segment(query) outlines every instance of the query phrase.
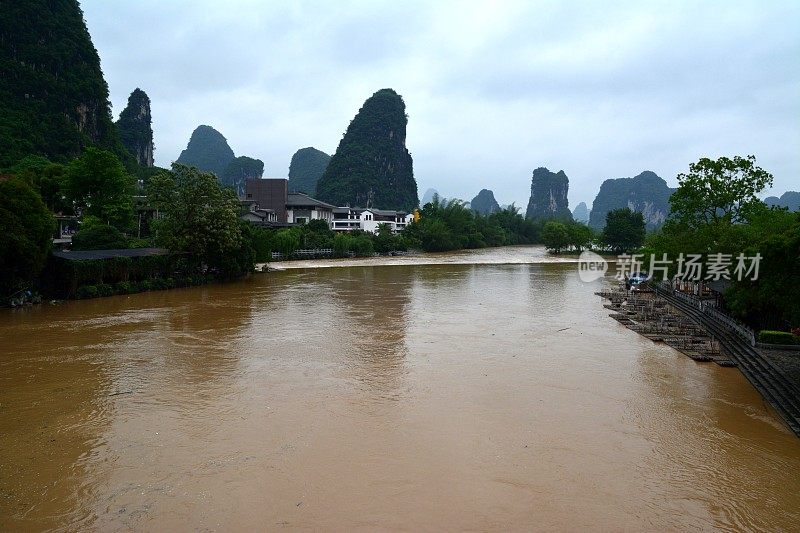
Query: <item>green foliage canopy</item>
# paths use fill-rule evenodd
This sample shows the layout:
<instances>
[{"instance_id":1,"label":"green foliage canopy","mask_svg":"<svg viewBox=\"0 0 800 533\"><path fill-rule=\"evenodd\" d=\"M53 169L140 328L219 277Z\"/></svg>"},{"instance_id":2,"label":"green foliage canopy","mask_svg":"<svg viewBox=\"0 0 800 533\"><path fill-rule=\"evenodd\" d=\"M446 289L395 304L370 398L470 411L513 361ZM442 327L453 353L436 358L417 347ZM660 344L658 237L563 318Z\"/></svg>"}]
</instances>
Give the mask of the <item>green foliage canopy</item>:
<instances>
[{"instance_id":1,"label":"green foliage canopy","mask_svg":"<svg viewBox=\"0 0 800 533\"><path fill-rule=\"evenodd\" d=\"M66 195L83 214L97 217L106 223L125 231L131 226L133 218L132 193L134 185L132 177L128 175L119 159L112 152L90 147L79 157L68 163L66 175Z\"/></svg>"},{"instance_id":2,"label":"green foliage canopy","mask_svg":"<svg viewBox=\"0 0 800 533\"><path fill-rule=\"evenodd\" d=\"M6 297L35 280L42 269L51 245L55 223L52 215L34 189L23 179L16 177L0 179L0 273L0 296Z\"/></svg>"},{"instance_id":3,"label":"green foliage canopy","mask_svg":"<svg viewBox=\"0 0 800 533\"><path fill-rule=\"evenodd\" d=\"M606 216L606 225L603 231L602 238L604 243L612 250L616 253L628 251L632 251L642 246L646 233L644 218L641 212L634 212L630 209L626 207L609 211Z\"/></svg>"},{"instance_id":4,"label":"green foliage canopy","mask_svg":"<svg viewBox=\"0 0 800 533\"><path fill-rule=\"evenodd\" d=\"M78 250L120 249L128 247L128 242L124 235L116 228L105 224L100 223L98 224L83 225L79 231L72 238L72 250Z\"/></svg>"},{"instance_id":5,"label":"green foliage canopy","mask_svg":"<svg viewBox=\"0 0 800 533\"><path fill-rule=\"evenodd\" d=\"M250 244L242 238L242 227L239 222L239 203L232 190L221 186L214 174L200 171L196 168L174 163L171 170L154 175L149 181L147 190L150 201L165 217L153 223L158 242L172 251L187 253L196 270L207 268L216 271L224 277L236 277L252 270L253 253Z\"/></svg>"},{"instance_id":6,"label":"green foliage canopy","mask_svg":"<svg viewBox=\"0 0 800 533\"><path fill-rule=\"evenodd\" d=\"M691 227L713 224L720 220L737 223L746 221L748 212L763 205L757 194L773 183L773 176L756 165L755 157L751 155L746 157L722 157L716 160L702 158L696 163L691 164L689 172L678 175L679 187L670 198L671 216L677 223Z\"/></svg>"},{"instance_id":7,"label":"green foliage canopy","mask_svg":"<svg viewBox=\"0 0 800 533\"><path fill-rule=\"evenodd\" d=\"M58 163L79 155L86 146L96 146L110 150L121 156L124 152L111 118L108 88L101 71L99 57L93 45L77 1L26 0L18 2L3 2L0 20L0 109L0 168L8 168L27 155L38 154Z\"/></svg>"}]
</instances>

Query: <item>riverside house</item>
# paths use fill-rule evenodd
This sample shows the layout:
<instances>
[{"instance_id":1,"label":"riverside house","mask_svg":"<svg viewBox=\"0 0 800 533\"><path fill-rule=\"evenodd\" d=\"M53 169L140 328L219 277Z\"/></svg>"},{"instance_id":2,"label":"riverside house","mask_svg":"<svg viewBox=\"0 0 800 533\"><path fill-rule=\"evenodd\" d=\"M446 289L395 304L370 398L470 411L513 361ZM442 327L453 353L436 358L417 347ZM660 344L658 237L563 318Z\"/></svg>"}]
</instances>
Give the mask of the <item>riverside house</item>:
<instances>
[{"instance_id":1,"label":"riverside house","mask_svg":"<svg viewBox=\"0 0 800 533\"><path fill-rule=\"evenodd\" d=\"M394 234L402 231L413 219L413 214L402 211L354 207L337 207L314 198L304 193L288 191L288 180L284 178L258 178L246 180L244 197L240 199L243 210L242 219L258 225L276 227L306 223L312 220L324 220L333 231L350 231L359 230L377 233L379 224L387 224Z\"/></svg>"}]
</instances>

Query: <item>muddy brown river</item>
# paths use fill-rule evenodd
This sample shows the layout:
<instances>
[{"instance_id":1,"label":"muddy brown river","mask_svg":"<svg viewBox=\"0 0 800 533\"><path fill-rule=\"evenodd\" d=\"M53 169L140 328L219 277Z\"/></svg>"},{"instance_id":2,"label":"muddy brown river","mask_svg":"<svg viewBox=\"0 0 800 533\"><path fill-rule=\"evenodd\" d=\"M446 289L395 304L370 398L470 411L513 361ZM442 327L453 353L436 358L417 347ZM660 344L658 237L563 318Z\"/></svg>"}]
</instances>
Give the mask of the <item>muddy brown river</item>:
<instances>
[{"instance_id":1,"label":"muddy brown river","mask_svg":"<svg viewBox=\"0 0 800 533\"><path fill-rule=\"evenodd\" d=\"M611 320L595 292L611 280L581 283L574 262L549 258L540 247L520 247L436 256L294 264L286 271L258 274L243 282L0 311L0 530L209 531L297 529L332 530L746 530L797 531L800 526L800 444L736 369L696 363L668 347L652 343Z\"/></svg>"}]
</instances>

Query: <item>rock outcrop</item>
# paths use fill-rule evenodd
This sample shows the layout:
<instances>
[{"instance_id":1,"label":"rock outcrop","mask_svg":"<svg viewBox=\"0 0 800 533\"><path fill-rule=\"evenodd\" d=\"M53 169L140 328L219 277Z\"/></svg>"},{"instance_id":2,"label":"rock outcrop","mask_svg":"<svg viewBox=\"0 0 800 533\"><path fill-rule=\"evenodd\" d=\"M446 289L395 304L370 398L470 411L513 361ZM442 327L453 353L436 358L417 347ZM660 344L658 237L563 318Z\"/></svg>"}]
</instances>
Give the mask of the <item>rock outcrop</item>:
<instances>
[{"instance_id":1,"label":"rock outcrop","mask_svg":"<svg viewBox=\"0 0 800 533\"><path fill-rule=\"evenodd\" d=\"M526 218L537 220L551 220L572 221L572 215L568 207L568 198L569 180L562 169L557 173L550 172L547 168L541 167L533 171L531 186L531 194L526 213Z\"/></svg>"},{"instance_id":2,"label":"rock outcrop","mask_svg":"<svg viewBox=\"0 0 800 533\"><path fill-rule=\"evenodd\" d=\"M316 193L316 187L319 180L330 162L331 156L323 152L312 147L307 147L299 150L292 156L289 171L289 176L288 186L290 191L295 192L303 192L313 197Z\"/></svg>"},{"instance_id":3,"label":"rock outcrop","mask_svg":"<svg viewBox=\"0 0 800 533\"><path fill-rule=\"evenodd\" d=\"M483 215L488 215L495 212L500 211L500 207L491 190L483 189L469 202L471 210Z\"/></svg>"},{"instance_id":4,"label":"rock outcrop","mask_svg":"<svg viewBox=\"0 0 800 533\"><path fill-rule=\"evenodd\" d=\"M578 222L589 223L590 213L587 206L585 202L580 202L573 211L573 219Z\"/></svg>"},{"instance_id":5,"label":"rock outcrop","mask_svg":"<svg viewBox=\"0 0 800 533\"><path fill-rule=\"evenodd\" d=\"M182 151L176 162L186 165L193 166L205 172L213 172L220 178L231 163L235 158L234 152L229 146L225 137L211 126L201 125L196 128L192 134L186 149Z\"/></svg>"},{"instance_id":6,"label":"rock outcrop","mask_svg":"<svg viewBox=\"0 0 800 533\"><path fill-rule=\"evenodd\" d=\"M604 228L607 213L612 210L626 207L643 214L647 229L654 229L660 227L666 220L669 214L669 199L674 189L670 188L665 181L653 172L645 171L632 178L607 179L603 182L593 203L588 226L598 230Z\"/></svg>"},{"instance_id":7,"label":"rock outcrop","mask_svg":"<svg viewBox=\"0 0 800 533\"><path fill-rule=\"evenodd\" d=\"M765 198L764 202L769 206L782 207L788 208L789 211L796 211L800 210L800 192L792 191L787 191L779 197L773 196Z\"/></svg>"},{"instance_id":8,"label":"rock outcrop","mask_svg":"<svg viewBox=\"0 0 800 533\"><path fill-rule=\"evenodd\" d=\"M146 93L137 87L129 97L127 106L122 112L116 124L122 144L126 150L130 153L139 165L145 167L154 167L154 148L150 100Z\"/></svg>"},{"instance_id":9,"label":"rock outcrop","mask_svg":"<svg viewBox=\"0 0 800 533\"><path fill-rule=\"evenodd\" d=\"M226 169L220 177L221 184L225 186L232 187L238 196L243 196L245 193L245 179L259 179L263 176L264 165L263 161L245 156L239 156L232 160Z\"/></svg>"},{"instance_id":10,"label":"rock outcrop","mask_svg":"<svg viewBox=\"0 0 800 533\"><path fill-rule=\"evenodd\" d=\"M370 96L350 124L329 164L317 184L317 198L335 205L346 205L411 211L419 205L417 185L413 175L413 160L406 147L406 135L407 117L402 97L391 89L383 89Z\"/></svg>"},{"instance_id":11,"label":"rock outcrop","mask_svg":"<svg viewBox=\"0 0 800 533\"><path fill-rule=\"evenodd\" d=\"M121 157L125 154L113 123L108 98L108 87L101 70L99 56L93 44L77 0L50 1L46 0L27 0L16 2L3 2L0 20L0 63L2 67L0 84L0 168L9 167L28 155L43 155L54 161L65 161L80 154L85 147L94 145L114 152Z\"/></svg>"}]
</instances>

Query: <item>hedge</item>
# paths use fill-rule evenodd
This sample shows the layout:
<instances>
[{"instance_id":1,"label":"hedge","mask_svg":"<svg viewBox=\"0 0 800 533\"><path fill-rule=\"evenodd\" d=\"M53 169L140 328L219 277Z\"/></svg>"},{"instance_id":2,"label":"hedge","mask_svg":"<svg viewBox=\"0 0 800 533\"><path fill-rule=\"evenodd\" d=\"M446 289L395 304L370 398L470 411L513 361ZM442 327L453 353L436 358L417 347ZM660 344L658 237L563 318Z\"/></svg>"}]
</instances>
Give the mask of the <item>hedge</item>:
<instances>
[{"instance_id":1,"label":"hedge","mask_svg":"<svg viewBox=\"0 0 800 533\"><path fill-rule=\"evenodd\" d=\"M760 331L758 336L759 342L766 344L780 344L785 345L800 344L800 338L797 337L790 332L766 330Z\"/></svg>"}]
</instances>

